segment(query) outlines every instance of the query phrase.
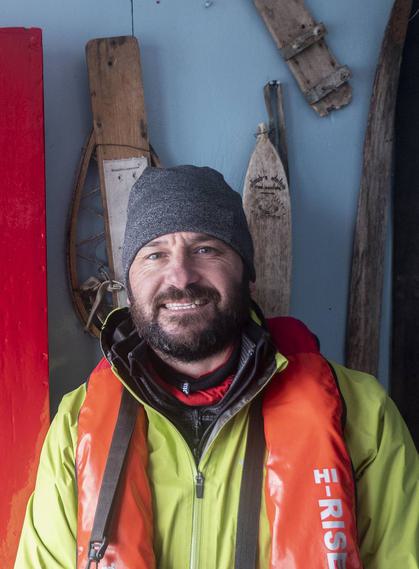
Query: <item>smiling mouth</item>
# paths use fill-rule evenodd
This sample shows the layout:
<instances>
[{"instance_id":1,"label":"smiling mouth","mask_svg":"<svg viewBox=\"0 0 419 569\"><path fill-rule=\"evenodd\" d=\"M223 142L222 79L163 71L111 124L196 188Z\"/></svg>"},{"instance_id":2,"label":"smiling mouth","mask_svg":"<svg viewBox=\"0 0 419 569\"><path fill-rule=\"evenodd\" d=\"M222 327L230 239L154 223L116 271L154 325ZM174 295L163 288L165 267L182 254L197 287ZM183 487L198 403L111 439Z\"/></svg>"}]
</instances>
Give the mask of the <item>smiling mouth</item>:
<instances>
[{"instance_id":1,"label":"smiling mouth","mask_svg":"<svg viewBox=\"0 0 419 569\"><path fill-rule=\"evenodd\" d=\"M176 302L166 303L161 306L165 309L172 311L193 310L197 309L209 303L207 299L200 299L192 302Z\"/></svg>"}]
</instances>

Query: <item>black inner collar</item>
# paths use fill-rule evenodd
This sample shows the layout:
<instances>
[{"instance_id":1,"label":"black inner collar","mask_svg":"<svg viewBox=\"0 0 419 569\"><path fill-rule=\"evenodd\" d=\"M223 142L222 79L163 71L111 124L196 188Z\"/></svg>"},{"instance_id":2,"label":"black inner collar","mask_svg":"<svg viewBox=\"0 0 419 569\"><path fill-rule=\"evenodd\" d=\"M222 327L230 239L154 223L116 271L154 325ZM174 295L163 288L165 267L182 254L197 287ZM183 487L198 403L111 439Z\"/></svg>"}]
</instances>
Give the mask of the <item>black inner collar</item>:
<instances>
[{"instance_id":1,"label":"black inner collar","mask_svg":"<svg viewBox=\"0 0 419 569\"><path fill-rule=\"evenodd\" d=\"M221 366L215 370L199 378L194 378L185 374L176 371L160 358L157 355L153 350L149 349L147 351L148 358L153 368L162 380L176 387L187 394L196 392L202 390L206 390L219 384L229 376L234 374L237 370L239 362L241 350L241 342L237 342L228 360ZM132 353L133 360L137 360L135 349Z\"/></svg>"},{"instance_id":2,"label":"black inner collar","mask_svg":"<svg viewBox=\"0 0 419 569\"><path fill-rule=\"evenodd\" d=\"M171 406L174 413L179 413L179 401L165 389L157 384L153 379L145 364L149 361L148 354L149 349L147 343L139 336L131 319L128 308L122 308L111 313L101 333L101 343L102 349L108 360L114 365L125 382L148 404L157 407L162 404ZM260 362L274 361L276 349L270 340L268 332L250 319L249 319L238 341L239 361L231 388L221 402L213 405L214 411L241 397L252 381L254 373ZM253 359L253 353L256 360L251 362L250 371L248 358ZM242 371L245 365L247 371L244 378ZM234 358L233 353L230 360Z\"/></svg>"}]
</instances>

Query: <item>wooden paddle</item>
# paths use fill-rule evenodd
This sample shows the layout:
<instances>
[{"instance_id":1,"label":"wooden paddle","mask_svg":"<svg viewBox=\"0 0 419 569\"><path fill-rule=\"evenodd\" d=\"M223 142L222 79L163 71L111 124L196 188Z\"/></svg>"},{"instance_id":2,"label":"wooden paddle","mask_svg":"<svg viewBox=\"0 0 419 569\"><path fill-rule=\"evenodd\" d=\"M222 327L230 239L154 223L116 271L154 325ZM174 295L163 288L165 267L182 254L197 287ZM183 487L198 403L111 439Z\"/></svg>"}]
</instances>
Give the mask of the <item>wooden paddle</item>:
<instances>
[{"instance_id":1,"label":"wooden paddle","mask_svg":"<svg viewBox=\"0 0 419 569\"><path fill-rule=\"evenodd\" d=\"M253 296L267 317L277 315L287 315L289 310L291 281L291 224L290 201L288 184L283 165L277 151L269 139L267 127L263 123L258 126L256 146L250 160L245 179L243 198L243 204L255 246L255 267L257 276Z\"/></svg>"},{"instance_id":2,"label":"wooden paddle","mask_svg":"<svg viewBox=\"0 0 419 569\"><path fill-rule=\"evenodd\" d=\"M346 363L348 367L355 368L376 375L378 367L379 341L383 280L383 272L388 203L392 182L392 167L394 128L394 115L401 58L412 0L396 0L394 4L384 36L374 82L363 152L363 167L354 240L347 326L346 351Z\"/></svg>"}]
</instances>

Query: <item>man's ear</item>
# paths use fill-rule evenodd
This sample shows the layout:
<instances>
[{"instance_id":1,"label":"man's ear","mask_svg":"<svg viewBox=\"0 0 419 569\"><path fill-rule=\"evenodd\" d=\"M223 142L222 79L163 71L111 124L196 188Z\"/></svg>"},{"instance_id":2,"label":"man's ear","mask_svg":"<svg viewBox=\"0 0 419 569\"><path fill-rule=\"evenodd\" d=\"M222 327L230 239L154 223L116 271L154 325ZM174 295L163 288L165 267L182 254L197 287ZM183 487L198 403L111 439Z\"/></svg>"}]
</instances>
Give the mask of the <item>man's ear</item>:
<instances>
[{"instance_id":1,"label":"man's ear","mask_svg":"<svg viewBox=\"0 0 419 569\"><path fill-rule=\"evenodd\" d=\"M129 271L128 273L125 284L127 295L127 305L128 307L131 306L132 302L131 300L132 296L132 291L130 283L129 275Z\"/></svg>"}]
</instances>

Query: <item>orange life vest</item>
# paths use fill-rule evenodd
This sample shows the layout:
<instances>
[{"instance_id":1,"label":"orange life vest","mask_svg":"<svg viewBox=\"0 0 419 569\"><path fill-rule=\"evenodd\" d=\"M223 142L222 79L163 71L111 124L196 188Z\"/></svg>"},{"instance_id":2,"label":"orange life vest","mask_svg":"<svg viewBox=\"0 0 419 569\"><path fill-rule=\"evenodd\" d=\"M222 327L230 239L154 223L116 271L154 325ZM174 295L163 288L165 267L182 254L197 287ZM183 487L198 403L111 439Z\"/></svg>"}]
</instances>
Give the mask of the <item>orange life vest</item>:
<instances>
[{"instance_id":1,"label":"orange life vest","mask_svg":"<svg viewBox=\"0 0 419 569\"><path fill-rule=\"evenodd\" d=\"M287 368L274 376L265 390L262 409L267 450L265 485L265 499L271 534L271 548L270 569L301 569L322 567L329 569L362 569L357 543L354 483L351 464L343 437L343 404L333 372L325 359L319 354L316 341L304 325L289 317L269 321L271 334L278 348L290 360ZM79 415L76 467L78 488L78 506L77 565L79 569L85 568L98 496L119 408L123 387L106 360L102 360L90 377L86 397ZM147 474L148 454L145 410L140 406L121 481L109 546L102 562L104 567L114 565L120 569L154 569L152 499Z\"/></svg>"}]
</instances>

